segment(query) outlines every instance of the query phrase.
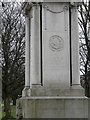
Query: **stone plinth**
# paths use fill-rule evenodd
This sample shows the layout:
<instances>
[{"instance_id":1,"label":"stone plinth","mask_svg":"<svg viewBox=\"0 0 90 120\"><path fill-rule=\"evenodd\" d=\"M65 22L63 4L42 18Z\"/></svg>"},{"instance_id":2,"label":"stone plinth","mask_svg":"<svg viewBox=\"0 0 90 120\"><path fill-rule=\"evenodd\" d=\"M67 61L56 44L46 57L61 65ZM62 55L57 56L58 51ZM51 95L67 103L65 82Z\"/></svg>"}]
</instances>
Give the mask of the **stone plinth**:
<instances>
[{"instance_id":1,"label":"stone plinth","mask_svg":"<svg viewBox=\"0 0 90 120\"><path fill-rule=\"evenodd\" d=\"M88 118L88 99L84 97L22 97L22 98L17 100L17 108L18 106L18 105L22 107L20 108L22 112L20 113L22 117L27 118ZM17 116L20 116L18 110L17 111Z\"/></svg>"}]
</instances>

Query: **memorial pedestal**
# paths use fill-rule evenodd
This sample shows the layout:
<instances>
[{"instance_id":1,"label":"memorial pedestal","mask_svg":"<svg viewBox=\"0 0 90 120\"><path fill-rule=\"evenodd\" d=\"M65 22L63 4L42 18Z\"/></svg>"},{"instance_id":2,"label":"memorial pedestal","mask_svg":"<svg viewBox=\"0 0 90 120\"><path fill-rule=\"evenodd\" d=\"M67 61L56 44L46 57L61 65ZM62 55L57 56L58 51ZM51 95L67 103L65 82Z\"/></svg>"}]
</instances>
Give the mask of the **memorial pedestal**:
<instances>
[{"instance_id":1,"label":"memorial pedestal","mask_svg":"<svg viewBox=\"0 0 90 120\"><path fill-rule=\"evenodd\" d=\"M85 97L83 88L80 87L79 72L79 50L78 29L77 4L76 3L71 5L69 0L64 0L64 2L58 2L61 0L51 0L51 2L33 3L24 3L24 10L26 14L26 61L25 84L25 88L23 91L22 98L18 99L17 102L17 117L18 119L22 118L77 118L88 118L88 98ZM43 0L46 1L48 0Z\"/></svg>"}]
</instances>

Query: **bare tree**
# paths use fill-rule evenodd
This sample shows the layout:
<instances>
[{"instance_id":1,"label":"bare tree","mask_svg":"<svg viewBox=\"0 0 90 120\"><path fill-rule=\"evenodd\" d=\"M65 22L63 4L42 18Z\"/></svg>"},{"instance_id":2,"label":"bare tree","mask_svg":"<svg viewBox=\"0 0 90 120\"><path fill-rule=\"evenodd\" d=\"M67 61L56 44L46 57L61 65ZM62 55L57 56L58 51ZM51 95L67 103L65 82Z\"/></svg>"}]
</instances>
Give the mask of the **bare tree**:
<instances>
[{"instance_id":1,"label":"bare tree","mask_svg":"<svg viewBox=\"0 0 90 120\"><path fill-rule=\"evenodd\" d=\"M2 6L3 13L1 17L2 19L1 36L2 34L2 95L4 103L4 107L5 117L7 118L11 117L10 102L11 99L13 99L13 100L17 98L17 95L21 93L24 84L25 66L24 68L25 60L25 42L24 38L25 34L25 22L24 18L22 14L21 8L21 4L19 3L3 3L3 8Z\"/></svg>"},{"instance_id":2,"label":"bare tree","mask_svg":"<svg viewBox=\"0 0 90 120\"><path fill-rule=\"evenodd\" d=\"M90 88L89 90L90 86L90 73L89 75L90 71L90 42L89 35L90 31L89 33L90 29L89 27L90 19L90 2L87 0L86 2L82 2L82 5L80 5L79 10L79 18L80 32L80 38L79 36L80 42L80 66L81 64L80 71L82 72L85 82L85 86L86 94L85 92L86 96L90 97Z\"/></svg>"}]
</instances>

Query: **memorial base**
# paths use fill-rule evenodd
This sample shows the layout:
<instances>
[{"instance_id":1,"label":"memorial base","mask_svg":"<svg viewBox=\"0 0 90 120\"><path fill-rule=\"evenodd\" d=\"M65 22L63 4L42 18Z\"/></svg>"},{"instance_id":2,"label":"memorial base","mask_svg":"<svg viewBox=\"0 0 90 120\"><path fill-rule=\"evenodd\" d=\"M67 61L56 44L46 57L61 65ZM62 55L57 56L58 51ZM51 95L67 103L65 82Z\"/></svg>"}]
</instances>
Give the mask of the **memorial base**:
<instances>
[{"instance_id":1,"label":"memorial base","mask_svg":"<svg viewBox=\"0 0 90 120\"><path fill-rule=\"evenodd\" d=\"M23 97L19 99L17 99L17 119L24 118L78 118L76 119L81 118L88 118L88 98L84 97L63 97L55 96L57 97L53 96L49 97L47 96L43 96L45 97Z\"/></svg>"}]
</instances>

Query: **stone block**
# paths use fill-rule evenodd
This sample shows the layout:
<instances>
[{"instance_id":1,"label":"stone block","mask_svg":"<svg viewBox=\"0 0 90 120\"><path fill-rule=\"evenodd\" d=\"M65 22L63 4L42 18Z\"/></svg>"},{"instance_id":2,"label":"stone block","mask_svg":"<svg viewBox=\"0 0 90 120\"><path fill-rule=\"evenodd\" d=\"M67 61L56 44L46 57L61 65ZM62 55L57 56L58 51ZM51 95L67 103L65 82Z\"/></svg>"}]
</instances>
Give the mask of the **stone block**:
<instances>
[{"instance_id":1,"label":"stone block","mask_svg":"<svg viewBox=\"0 0 90 120\"><path fill-rule=\"evenodd\" d=\"M22 108L21 109L22 114L23 118L88 118L88 98L82 97L57 97L53 96L55 97L24 97L26 98L22 97L22 98L17 100L17 106L19 102L19 104L20 104ZM19 112L17 112L18 117L19 116Z\"/></svg>"}]
</instances>

